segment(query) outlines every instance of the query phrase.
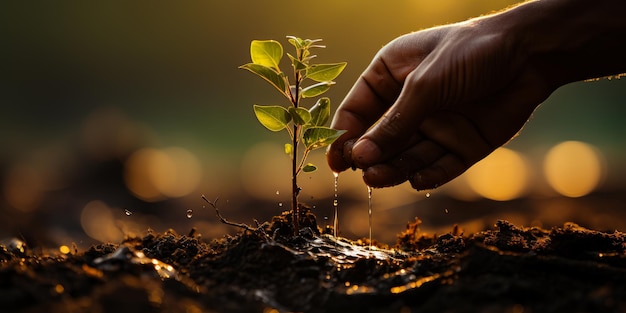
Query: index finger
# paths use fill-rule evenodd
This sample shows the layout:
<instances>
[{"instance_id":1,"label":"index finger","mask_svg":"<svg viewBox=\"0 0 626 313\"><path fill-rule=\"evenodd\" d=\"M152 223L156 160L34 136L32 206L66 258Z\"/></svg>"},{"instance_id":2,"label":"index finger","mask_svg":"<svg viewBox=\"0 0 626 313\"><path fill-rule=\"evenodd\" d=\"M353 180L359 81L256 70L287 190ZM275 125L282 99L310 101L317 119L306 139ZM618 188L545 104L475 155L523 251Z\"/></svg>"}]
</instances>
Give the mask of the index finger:
<instances>
[{"instance_id":1,"label":"index finger","mask_svg":"<svg viewBox=\"0 0 626 313\"><path fill-rule=\"evenodd\" d=\"M331 126L332 128L340 130L346 130L347 131L330 146L327 152L327 160L330 167L334 172L340 172L352 166L352 161L344 157L344 145L348 140L359 138L381 117L394 102L401 90L402 83L397 81L392 75L380 56L378 56L359 78L335 113Z\"/></svg>"}]
</instances>

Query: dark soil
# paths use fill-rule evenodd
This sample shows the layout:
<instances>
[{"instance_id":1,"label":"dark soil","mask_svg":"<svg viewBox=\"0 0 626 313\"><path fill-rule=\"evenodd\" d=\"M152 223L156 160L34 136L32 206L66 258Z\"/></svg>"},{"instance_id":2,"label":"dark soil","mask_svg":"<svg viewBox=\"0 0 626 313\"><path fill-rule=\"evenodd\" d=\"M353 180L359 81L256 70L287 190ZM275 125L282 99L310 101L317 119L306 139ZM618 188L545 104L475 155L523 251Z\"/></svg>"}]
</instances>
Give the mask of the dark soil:
<instances>
[{"instance_id":1,"label":"dark soil","mask_svg":"<svg viewBox=\"0 0 626 313\"><path fill-rule=\"evenodd\" d=\"M419 220L409 224L394 247L370 247L368 242L335 238L316 226L314 216L309 215L299 236L290 236L289 215L283 215L272 222L254 226L236 235L210 241L203 240L192 230L187 236L170 232L128 238L123 242L96 245L83 252L74 250L67 254L49 253L24 248L18 240L0 246L0 312L484 312L626 312L626 236L619 232L607 233L586 229L570 223L550 230L515 226L500 220L493 229L474 234L463 234L458 228L439 236L430 236L419 233Z\"/></svg>"}]
</instances>

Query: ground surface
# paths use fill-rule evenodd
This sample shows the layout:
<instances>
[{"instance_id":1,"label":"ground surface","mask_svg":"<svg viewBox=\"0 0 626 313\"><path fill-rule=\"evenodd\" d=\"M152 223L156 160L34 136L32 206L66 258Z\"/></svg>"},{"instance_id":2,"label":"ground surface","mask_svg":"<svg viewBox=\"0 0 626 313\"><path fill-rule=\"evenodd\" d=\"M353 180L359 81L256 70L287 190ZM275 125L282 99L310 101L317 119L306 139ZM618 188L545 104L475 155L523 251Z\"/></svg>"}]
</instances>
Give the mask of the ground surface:
<instances>
[{"instance_id":1,"label":"ground surface","mask_svg":"<svg viewBox=\"0 0 626 313\"><path fill-rule=\"evenodd\" d=\"M129 238L123 242L97 245L87 250L48 254L21 246L19 241L5 243L0 248L0 312L362 312L626 312L626 236L620 232L607 233L589 230L570 223L550 230L518 227L501 220L492 229L473 234L462 234L459 228L441 236L427 236L419 233L419 221L409 224L405 232L399 234L397 247L370 247L366 243L338 239L328 234L320 234L312 218L300 237L285 236L286 222L277 218L273 223L261 225L254 231L243 231L238 235L210 241L202 239L192 231L185 236L170 232Z\"/></svg>"}]
</instances>

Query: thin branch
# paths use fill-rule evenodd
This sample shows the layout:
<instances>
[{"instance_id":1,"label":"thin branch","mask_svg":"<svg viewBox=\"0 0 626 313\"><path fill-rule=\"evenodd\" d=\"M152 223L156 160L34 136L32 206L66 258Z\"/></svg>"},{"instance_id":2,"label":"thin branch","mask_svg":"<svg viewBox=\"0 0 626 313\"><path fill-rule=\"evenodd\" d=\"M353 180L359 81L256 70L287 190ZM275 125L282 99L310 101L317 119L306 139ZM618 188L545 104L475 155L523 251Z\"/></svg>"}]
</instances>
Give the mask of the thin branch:
<instances>
[{"instance_id":1,"label":"thin branch","mask_svg":"<svg viewBox=\"0 0 626 313\"><path fill-rule=\"evenodd\" d=\"M253 228L246 224L242 223L237 223L231 222L227 220L221 215L217 206L217 202L219 198L217 198L212 202L207 199L204 195L201 195L202 199L214 208L216 212L216 214L222 223L232 226L237 227L253 232L257 232L263 227L258 227L257 229Z\"/></svg>"}]
</instances>

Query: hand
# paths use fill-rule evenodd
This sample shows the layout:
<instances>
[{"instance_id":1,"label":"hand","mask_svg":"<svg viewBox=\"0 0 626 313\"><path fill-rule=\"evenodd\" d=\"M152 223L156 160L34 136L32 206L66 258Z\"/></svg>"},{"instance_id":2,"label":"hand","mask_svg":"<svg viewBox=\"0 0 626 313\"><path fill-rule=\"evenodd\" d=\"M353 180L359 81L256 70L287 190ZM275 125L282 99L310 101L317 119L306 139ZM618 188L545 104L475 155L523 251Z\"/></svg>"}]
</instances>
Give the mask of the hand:
<instances>
[{"instance_id":1,"label":"hand","mask_svg":"<svg viewBox=\"0 0 626 313\"><path fill-rule=\"evenodd\" d=\"M453 179L513 137L521 128L535 109L560 83L550 75L541 71L542 63L528 58L527 51L496 24L480 19L412 33L398 38L382 48L351 90L335 114L331 127L348 131L330 146L327 155L329 165L333 171L339 172L351 167L362 168L365 182L372 187L394 186L408 180L418 190L434 188Z\"/></svg>"}]
</instances>

